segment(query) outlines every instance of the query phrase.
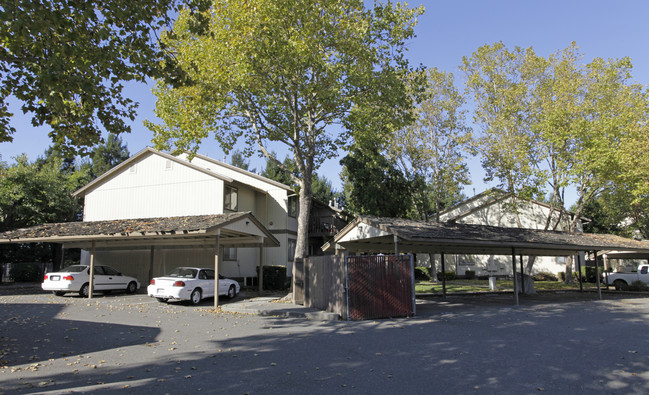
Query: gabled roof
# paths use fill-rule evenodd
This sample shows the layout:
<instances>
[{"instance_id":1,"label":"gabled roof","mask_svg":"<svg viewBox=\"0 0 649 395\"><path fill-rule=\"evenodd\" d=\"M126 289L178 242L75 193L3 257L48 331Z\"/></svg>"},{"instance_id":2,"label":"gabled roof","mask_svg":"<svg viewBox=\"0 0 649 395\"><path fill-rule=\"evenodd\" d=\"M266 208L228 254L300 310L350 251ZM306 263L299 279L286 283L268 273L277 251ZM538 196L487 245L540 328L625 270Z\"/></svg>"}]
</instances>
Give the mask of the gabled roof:
<instances>
[{"instance_id":1,"label":"gabled roof","mask_svg":"<svg viewBox=\"0 0 649 395\"><path fill-rule=\"evenodd\" d=\"M293 192L293 189L289 186L268 178L235 166L200 154L196 154L195 157L199 158L204 160L226 168L239 173L256 179L273 185L285 190Z\"/></svg>"},{"instance_id":2,"label":"gabled roof","mask_svg":"<svg viewBox=\"0 0 649 395\"><path fill-rule=\"evenodd\" d=\"M352 251L379 252L394 252L395 237L400 252L413 252L510 255L514 251L518 254L548 256L559 256L572 255L579 251L602 250L629 250L649 254L649 242L643 242L612 235L600 234L591 234L489 226L452 223L437 223L394 218L359 216L336 235L333 240L322 247L323 250L333 250L337 243Z\"/></svg>"},{"instance_id":3,"label":"gabled roof","mask_svg":"<svg viewBox=\"0 0 649 395\"><path fill-rule=\"evenodd\" d=\"M443 221L457 221L485 208L491 205L501 202L514 196L514 194L510 192L506 192L497 188L491 188L463 201L444 210L440 214L440 218L466 205L467 209L447 218ZM521 201L530 203L554 210L559 212L559 207L552 207L546 203L531 199L526 199ZM573 215L575 214L567 210L568 214ZM472 208L471 204L476 204Z\"/></svg>"},{"instance_id":4,"label":"gabled roof","mask_svg":"<svg viewBox=\"0 0 649 395\"><path fill-rule=\"evenodd\" d=\"M125 161L114 167L94 180L72 194L75 197L84 195L89 191L111 179L113 177L134 164L151 155L157 155L166 159L182 165L227 182L233 182L233 179L224 176L199 166L192 164L189 162L169 154L161 152L149 147L145 148Z\"/></svg>"},{"instance_id":5,"label":"gabled roof","mask_svg":"<svg viewBox=\"0 0 649 395\"><path fill-rule=\"evenodd\" d=\"M85 248L94 242L98 247L113 248L161 245L162 246L209 246L215 244L215 237L219 234L221 245L249 246L258 245L262 236L265 246L280 246L279 242L249 211L225 214L153 218L95 221L51 223L0 233L0 243L23 243L38 242L65 243L67 247Z\"/></svg>"}]
</instances>

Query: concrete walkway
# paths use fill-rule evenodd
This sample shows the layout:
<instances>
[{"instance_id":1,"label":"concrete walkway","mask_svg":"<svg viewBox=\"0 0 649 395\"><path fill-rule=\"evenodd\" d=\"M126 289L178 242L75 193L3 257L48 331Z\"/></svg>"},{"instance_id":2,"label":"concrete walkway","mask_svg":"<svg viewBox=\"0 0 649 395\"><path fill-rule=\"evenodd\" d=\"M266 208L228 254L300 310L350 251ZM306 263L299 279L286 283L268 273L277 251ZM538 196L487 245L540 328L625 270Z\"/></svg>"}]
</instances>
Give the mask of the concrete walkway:
<instances>
[{"instance_id":1,"label":"concrete walkway","mask_svg":"<svg viewBox=\"0 0 649 395\"><path fill-rule=\"evenodd\" d=\"M235 300L220 304L222 311L234 313L249 314L264 316L302 318L306 318L311 320L330 321L336 321L340 319L339 315L334 313L323 311L294 304L290 299L290 294L283 297L278 295L268 296L259 296L255 293L242 291Z\"/></svg>"}]
</instances>

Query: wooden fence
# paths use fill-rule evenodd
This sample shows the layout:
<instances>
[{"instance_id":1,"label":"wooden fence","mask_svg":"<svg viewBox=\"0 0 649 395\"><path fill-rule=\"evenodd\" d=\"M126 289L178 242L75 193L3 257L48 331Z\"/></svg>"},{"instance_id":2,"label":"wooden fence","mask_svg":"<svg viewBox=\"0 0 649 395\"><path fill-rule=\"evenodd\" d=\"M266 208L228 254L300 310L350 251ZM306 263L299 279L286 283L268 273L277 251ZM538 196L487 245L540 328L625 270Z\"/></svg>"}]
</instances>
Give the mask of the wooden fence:
<instances>
[{"instance_id":1,"label":"wooden fence","mask_svg":"<svg viewBox=\"0 0 649 395\"><path fill-rule=\"evenodd\" d=\"M411 255L393 256L389 255L344 257L338 256L326 256L310 257L301 262L296 262L293 274L294 302L305 306L336 313L343 319L351 319L355 320L415 315L414 282L414 269Z\"/></svg>"}]
</instances>

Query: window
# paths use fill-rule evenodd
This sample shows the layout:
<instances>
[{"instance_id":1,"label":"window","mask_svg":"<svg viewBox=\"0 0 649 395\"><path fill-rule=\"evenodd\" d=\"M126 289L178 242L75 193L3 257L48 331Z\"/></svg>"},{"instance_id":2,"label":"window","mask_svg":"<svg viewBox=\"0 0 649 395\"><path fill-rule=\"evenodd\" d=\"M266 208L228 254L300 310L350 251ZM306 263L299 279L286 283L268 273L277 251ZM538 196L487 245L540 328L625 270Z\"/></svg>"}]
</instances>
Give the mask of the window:
<instances>
[{"instance_id":1,"label":"window","mask_svg":"<svg viewBox=\"0 0 649 395\"><path fill-rule=\"evenodd\" d=\"M238 189L230 186L225 186L224 195L224 209L234 211L238 210Z\"/></svg>"},{"instance_id":2,"label":"window","mask_svg":"<svg viewBox=\"0 0 649 395\"><path fill-rule=\"evenodd\" d=\"M297 217L298 211L298 197L297 195L293 195L288 197L288 215L291 217Z\"/></svg>"},{"instance_id":3,"label":"window","mask_svg":"<svg viewBox=\"0 0 649 395\"><path fill-rule=\"evenodd\" d=\"M170 159L166 160L165 166L165 170L172 170L173 163Z\"/></svg>"},{"instance_id":4,"label":"window","mask_svg":"<svg viewBox=\"0 0 649 395\"><path fill-rule=\"evenodd\" d=\"M237 259L237 248L223 248L223 260L228 260L232 261Z\"/></svg>"},{"instance_id":5,"label":"window","mask_svg":"<svg viewBox=\"0 0 649 395\"><path fill-rule=\"evenodd\" d=\"M296 240L294 239L288 239L288 261L293 261L295 257L296 244Z\"/></svg>"}]
</instances>

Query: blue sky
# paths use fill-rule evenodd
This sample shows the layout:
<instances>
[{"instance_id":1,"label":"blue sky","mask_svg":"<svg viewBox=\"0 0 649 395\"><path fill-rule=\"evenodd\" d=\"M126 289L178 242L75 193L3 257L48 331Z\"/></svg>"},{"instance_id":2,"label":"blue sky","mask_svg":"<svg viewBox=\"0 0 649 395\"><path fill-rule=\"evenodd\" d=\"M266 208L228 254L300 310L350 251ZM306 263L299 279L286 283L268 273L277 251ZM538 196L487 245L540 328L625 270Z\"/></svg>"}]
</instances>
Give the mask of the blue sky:
<instances>
[{"instance_id":1,"label":"blue sky","mask_svg":"<svg viewBox=\"0 0 649 395\"><path fill-rule=\"evenodd\" d=\"M411 5L422 4L427 8L416 28L417 37L408 44L410 61L415 65L421 64L452 72L456 78L456 84L461 88L465 79L458 69L463 56L470 56L479 46L501 41L508 47L533 47L538 54L546 56L555 51L566 48L573 40L578 44L586 62L595 57L612 58L631 57L634 67L633 73L635 81L644 85L649 85L649 0L617 1L496 0L452 1L428 1L408 3ZM31 161L42 154L50 144L47 128L32 128L29 118L14 109L15 115L13 123L17 130L12 143L0 143L0 153L4 161L13 162L12 158L25 152ZM144 85L129 85L127 95L140 103L139 117L133 124L131 134L122 136L132 155L149 145L153 134L141 124L144 119L156 120L153 113L156 98L150 93L151 87ZM469 161L473 184L464 189L467 195L480 192L489 187L481 181L484 175L477 158ZM335 158L325 163L318 173L330 179L337 190L341 188L339 158ZM218 159L224 159L225 155L214 140L206 140L200 148L199 153ZM265 160L253 156L250 164L258 170L264 167ZM282 159L286 153L278 150Z\"/></svg>"}]
</instances>

